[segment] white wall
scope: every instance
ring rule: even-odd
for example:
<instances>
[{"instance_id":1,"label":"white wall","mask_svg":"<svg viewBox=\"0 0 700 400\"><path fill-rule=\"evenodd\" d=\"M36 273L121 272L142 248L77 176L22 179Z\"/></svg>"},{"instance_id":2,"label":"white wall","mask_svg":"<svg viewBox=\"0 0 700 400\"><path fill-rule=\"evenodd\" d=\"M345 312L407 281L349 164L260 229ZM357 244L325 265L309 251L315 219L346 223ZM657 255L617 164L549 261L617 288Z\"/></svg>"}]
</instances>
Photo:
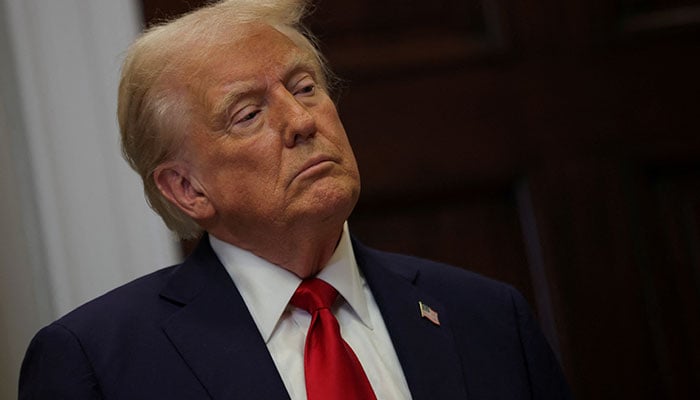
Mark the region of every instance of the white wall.
<instances>
[{"instance_id":1,"label":"white wall","mask_svg":"<svg viewBox=\"0 0 700 400\"><path fill-rule=\"evenodd\" d=\"M146 205L139 180L120 157L116 119L116 92L121 55L140 28L140 11L135 2L126 0L0 0L0 398L15 398L19 366L29 340L38 328L86 301L122 283L176 261L176 244L159 219Z\"/></svg>"}]
</instances>

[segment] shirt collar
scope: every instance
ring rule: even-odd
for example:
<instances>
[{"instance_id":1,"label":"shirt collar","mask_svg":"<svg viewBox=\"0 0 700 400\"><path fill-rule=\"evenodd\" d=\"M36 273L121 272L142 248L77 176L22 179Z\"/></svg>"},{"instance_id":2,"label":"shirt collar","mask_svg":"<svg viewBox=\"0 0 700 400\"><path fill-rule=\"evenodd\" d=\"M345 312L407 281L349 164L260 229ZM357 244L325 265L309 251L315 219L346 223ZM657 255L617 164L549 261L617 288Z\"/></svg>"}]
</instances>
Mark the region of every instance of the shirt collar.
<instances>
[{"instance_id":1,"label":"shirt collar","mask_svg":"<svg viewBox=\"0 0 700 400\"><path fill-rule=\"evenodd\" d=\"M298 276L248 251L235 246L210 235L211 246L231 277L239 291L263 338L267 343L301 280ZM332 285L346 301L360 320L369 328L373 329L369 315L369 311L364 293L365 280L360 273L354 255L347 224L345 222L340 240L333 255L317 277Z\"/></svg>"}]
</instances>

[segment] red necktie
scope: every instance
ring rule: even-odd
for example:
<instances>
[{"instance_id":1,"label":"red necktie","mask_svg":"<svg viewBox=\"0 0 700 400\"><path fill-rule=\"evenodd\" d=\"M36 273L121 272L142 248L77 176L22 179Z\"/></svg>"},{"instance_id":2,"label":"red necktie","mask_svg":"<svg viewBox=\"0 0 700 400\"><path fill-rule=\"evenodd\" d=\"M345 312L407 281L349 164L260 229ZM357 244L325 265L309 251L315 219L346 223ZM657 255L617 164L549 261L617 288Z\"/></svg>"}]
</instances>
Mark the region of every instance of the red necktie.
<instances>
[{"instance_id":1,"label":"red necktie","mask_svg":"<svg viewBox=\"0 0 700 400\"><path fill-rule=\"evenodd\" d=\"M304 353L304 362L307 396L307 400L376 400L376 397L359 361L349 345L342 339L338 322L329 309L338 295L337 291L330 285L319 279L312 278L302 282L291 299L291 304L307 311L312 315L312 320L307 334Z\"/></svg>"}]
</instances>

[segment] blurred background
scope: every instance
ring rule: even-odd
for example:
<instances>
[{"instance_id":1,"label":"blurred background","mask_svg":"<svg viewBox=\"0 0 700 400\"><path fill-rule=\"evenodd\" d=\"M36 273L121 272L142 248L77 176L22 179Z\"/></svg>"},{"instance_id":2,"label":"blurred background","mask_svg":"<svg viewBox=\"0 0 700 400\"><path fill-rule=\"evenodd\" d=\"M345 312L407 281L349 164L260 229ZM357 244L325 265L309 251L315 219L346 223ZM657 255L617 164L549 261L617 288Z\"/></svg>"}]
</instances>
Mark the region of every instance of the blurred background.
<instances>
[{"instance_id":1,"label":"blurred background","mask_svg":"<svg viewBox=\"0 0 700 400\"><path fill-rule=\"evenodd\" d=\"M363 179L363 194L350 222L352 231L368 245L448 262L511 283L527 296L579 399L685 399L700 391L700 0L431 0L318 0L309 22L334 70L344 79L338 106L357 156ZM2 258L0 303L3 343L0 387L15 386L16 371L29 338L38 327L106 289L181 257L173 241L144 206L138 181L118 159L114 91L121 53L142 27L206 3L198 0L82 1L0 0L2 102L0 106L2 202Z\"/></svg>"}]
</instances>

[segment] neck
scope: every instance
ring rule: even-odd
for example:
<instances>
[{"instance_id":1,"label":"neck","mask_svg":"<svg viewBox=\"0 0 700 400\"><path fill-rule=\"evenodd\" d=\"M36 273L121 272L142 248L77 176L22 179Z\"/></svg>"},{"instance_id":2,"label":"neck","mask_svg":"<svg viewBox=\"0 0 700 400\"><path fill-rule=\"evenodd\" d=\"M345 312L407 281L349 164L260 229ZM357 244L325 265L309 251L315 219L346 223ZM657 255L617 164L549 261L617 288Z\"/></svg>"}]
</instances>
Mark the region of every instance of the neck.
<instances>
[{"instance_id":1,"label":"neck","mask_svg":"<svg viewBox=\"0 0 700 400\"><path fill-rule=\"evenodd\" d=\"M343 223L331 227L321 228L317 227L309 228L282 228L278 234L267 232L254 235L247 234L245 240L227 232L209 232L219 239L249 251L270 262L293 273L302 279L314 276L322 270L334 253L343 231Z\"/></svg>"}]
</instances>

